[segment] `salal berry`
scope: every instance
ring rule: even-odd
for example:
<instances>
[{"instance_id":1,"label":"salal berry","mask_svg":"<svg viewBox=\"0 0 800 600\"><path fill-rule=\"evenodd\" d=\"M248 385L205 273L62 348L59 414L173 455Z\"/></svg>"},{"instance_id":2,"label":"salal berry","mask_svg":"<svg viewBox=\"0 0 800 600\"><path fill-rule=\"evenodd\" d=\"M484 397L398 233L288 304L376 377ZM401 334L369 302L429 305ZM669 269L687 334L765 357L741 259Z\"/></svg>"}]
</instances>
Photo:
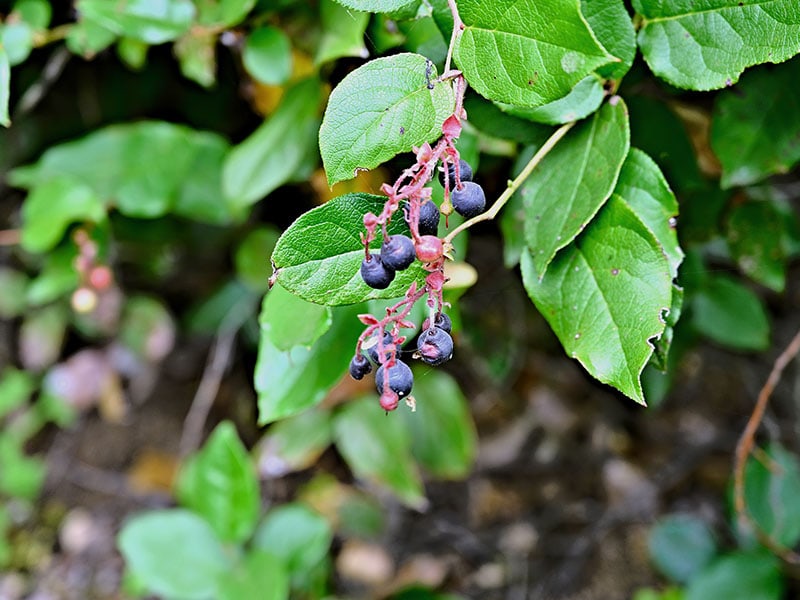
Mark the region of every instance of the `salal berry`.
<instances>
[{"instance_id":1,"label":"salal berry","mask_svg":"<svg viewBox=\"0 0 800 600\"><path fill-rule=\"evenodd\" d=\"M452 330L452 324L451 320L449 316L441 312L435 314L434 321L434 326L445 331L445 332L450 333ZM425 318L422 325L422 331L427 330L430 326L430 318Z\"/></svg>"},{"instance_id":2,"label":"salal berry","mask_svg":"<svg viewBox=\"0 0 800 600\"><path fill-rule=\"evenodd\" d=\"M401 271L407 269L414 261L416 257L415 249L413 241L408 236L397 234L392 236L382 244L380 256L384 266L397 271Z\"/></svg>"},{"instance_id":3,"label":"salal berry","mask_svg":"<svg viewBox=\"0 0 800 600\"><path fill-rule=\"evenodd\" d=\"M379 364L382 362L379 358L379 353L377 339L377 334L373 338L375 341L374 345L370 346L367 350L367 353L369 357L374 363ZM386 348L389 344L393 343L392 335L388 332L384 332L383 336L383 340L384 352L386 355Z\"/></svg>"},{"instance_id":4,"label":"salal berry","mask_svg":"<svg viewBox=\"0 0 800 600\"><path fill-rule=\"evenodd\" d=\"M472 181L473 173L472 169L468 163L462 159L459 159L459 174L461 182L467 182ZM447 164L447 169L449 185L449 189L452 190L456 188L455 171L455 164L451 162ZM443 187L445 184L445 171L439 171L439 180Z\"/></svg>"},{"instance_id":5,"label":"salal berry","mask_svg":"<svg viewBox=\"0 0 800 600\"><path fill-rule=\"evenodd\" d=\"M369 258L365 258L362 262L360 270L362 278L367 285L375 289L385 289L390 285L395 276L395 271L383 264L380 255L375 254L371 254Z\"/></svg>"},{"instance_id":6,"label":"salal berry","mask_svg":"<svg viewBox=\"0 0 800 600\"><path fill-rule=\"evenodd\" d=\"M470 218L478 215L484 212L486 205L485 193L480 185L470 181L463 183L461 187L452 191L451 198L452 204L456 212L466 218Z\"/></svg>"},{"instance_id":7,"label":"salal berry","mask_svg":"<svg viewBox=\"0 0 800 600\"><path fill-rule=\"evenodd\" d=\"M400 360L396 360L394 364L388 368L388 385L390 390L397 394L398 398L404 398L410 394L413 384L413 375L409 366ZM376 389L382 396L384 392L384 376L388 365L381 365L376 372Z\"/></svg>"},{"instance_id":8,"label":"salal berry","mask_svg":"<svg viewBox=\"0 0 800 600\"><path fill-rule=\"evenodd\" d=\"M416 246L416 253L418 258L423 262L428 263L433 262L442 257L443 251L443 244L440 238L434 235L423 235L418 239Z\"/></svg>"},{"instance_id":9,"label":"salal berry","mask_svg":"<svg viewBox=\"0 0 800 600\"><path fill-rule=\"evenodd\" d=\"M356 380L360 380L372 370L372 366L368 359L363 354L357 354L352 359L349 366L349 372L352 378Z\"/></svg>"},{"instance_id":10,"label":"salal berry","mask_svg":"<svg viewBox=\"0 0 800 600\"><path fill-rule=\"evenodd\" d=\"M438 227L440 219L440 211L436 203L431 200L427 200L420 206L418 227L420 236L431 235L436 235L438 231Z\"/></svg>"},{"instance_id":11,"label":"salal berry","mask_svg":"<svg viewBox=\"0 0 800 600\"><path fill-rule=\"evenodd\" d=\"M452 358L453 352L453 340L449 333L435 326L424 330L419 336L417 348L420 359L427 364L435 366L443 363Z\"/></svg>"}]
</instances>

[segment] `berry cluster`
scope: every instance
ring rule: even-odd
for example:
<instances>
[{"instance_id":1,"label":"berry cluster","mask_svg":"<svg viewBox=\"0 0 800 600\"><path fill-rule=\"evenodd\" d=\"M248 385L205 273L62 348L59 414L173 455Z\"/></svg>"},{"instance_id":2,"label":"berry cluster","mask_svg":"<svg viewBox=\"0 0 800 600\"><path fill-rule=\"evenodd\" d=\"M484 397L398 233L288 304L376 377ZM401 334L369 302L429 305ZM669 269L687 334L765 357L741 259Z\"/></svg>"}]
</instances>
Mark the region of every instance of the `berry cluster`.
<instances>
[{"instance_id":1,"label":"berry cluster","mask_svg":"<svg viewBox=\"0 0 800 600\"><path fill-rule=\"evenodd\" d=\"M466 117L462 104L464 83L460 75L455 78L457 103L455 112L442 125L442 136L434 146L427 143L415 150L416 162L402 173L394 185L384 184L381 189L388 196L383 209L378 215L369 212L363 216L365 231L361 236L366 252L359 271L363 281L373 289L385 289L390 286L397 272L407 269L418 259L428 273L422 286L412 283L402 300L387 309L382 318L367 314L358 316L367 327L359 338L349 370L354 379L360 380L377 366L375 379L381 405L386 411L395 410L401 398L414 405L410 395L413 384L413 375L408 365L400 359L400 349L407 338L400 331L416 327L407 318L414 304L425 297L430 315L423 323L414 356L427 364L437 366L449 360L454 353L450 319L443 311L446 305L443 299L444 263L453 247L438 236L440 214L447 218L454 211L468 219L485 212L486 200L483 188L472 180L473 173L469 164L460 158L454 143L461 131L461 120ZM431 200L432 190L426 186L437 169L445 194L441 209ZM410 230L410 236L398 234L389 235L388 226L393 216L400 211ZM378 239L379 231L383 235L379 253L374 252L369 246Z\"/></svg>"}]
</instances>

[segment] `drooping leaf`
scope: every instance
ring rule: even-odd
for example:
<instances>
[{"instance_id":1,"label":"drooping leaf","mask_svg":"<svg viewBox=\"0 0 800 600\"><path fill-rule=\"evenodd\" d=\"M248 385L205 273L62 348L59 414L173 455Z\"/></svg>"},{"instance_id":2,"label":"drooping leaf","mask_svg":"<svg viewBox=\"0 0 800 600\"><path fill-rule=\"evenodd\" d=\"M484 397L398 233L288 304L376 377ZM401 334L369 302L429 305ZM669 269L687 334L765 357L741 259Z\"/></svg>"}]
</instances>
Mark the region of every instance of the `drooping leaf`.
<instances>
[{"instance_id":1,"label":"drooping leaf","mask_svg":"<svg viewBox=\"0 0 800 600\"><path fill-rule=\"evenodd\" d=\"M515 115L511 105L499 105L490 102L474 94L468 94L465 99L464 106L468 116L468 122L480 131L490 136L538 146L542 144L552 132L552 128L546 126Z\"/></svg>"},{"instance_id":2,"label":"drooping leaf","mask_svg":"<svg viewBox=\"0 0 800 600\"><path fill-rule=\"evenodd\" d=\"M331 93L319 132L319 145L329 185L354 177L358 169L372 169L399 153L405 152L441 136L441 125L454 109L454 98L451 82L433 83L437 75L435 67L422 55L402 53L370 61L347 75Z\"/></svg>"},{"instance_id":3,"label":"drooping leaf","mask_svg":"<svg viewBox=\"0 0 800 600\"><path fill-rule=\"evenodd\" d=\"M648 543L650 557L657 569L671 580L680 583L685 583L702 571L715 555L717 550L713 535L707 524L703 520L688 514L674 514L661 519L650 532Z\"/></svg>"},{"instance_id":4,"label":"drooping leaf","mask_svg":"<svg viewBox=\"0 0 800 600\"><path fill-rule=\"evenodd\" d=\"M385 197L359 193L340 196L302 215L283 233L274 250L272 260L277 271L277 282L291 292L308 301L332 306L355 303L374 298L390 298L402 296L413 281L422 282L426 273L418 261L405 271L398 272L392 284L384 290L376 290L366 285L360 275L360 266L364 256L364 248L359 235L364 232L363 217L367 212L380 213L385 202ZM390 235L409 232L407 225L399 213L393 218L388 230ZM379 248L382 240L378 239L372 246Z\"/></svg>"},{"instance_id":5,"label":"drooping leaf","mask_svg":"<svg viewBox=\"0 0 800 600\"><path fill-rule=\"evenodd\" d=\"M347 403L334 417L334 437L336 446L352 470L356 477L380 484L389 488L407 505L419 508L425 504L421 480L411 453L411 442L408 430L401 420L386 417L375 396Z\"/></svg>"},{"instance_id":6,"label":"drooping leaf","mask_svg":"<svg viewBox=\"0 0 800 600\"><path fill-rule=\"evenodd\" d=\"M337 0L341 5L355 10L369 12L391 12L404 9L408 6L413 4L418 0Z\"/></svg>"},{"instance_id":7,"label":"drooping leaf","mask_svg":"<svg viewBox=\"0 0 800 600\"><path fill-rule=\"evenodd\" d=\"M788 248L785 242L786 234L786 220L774 203L769 201L752 201L736 205L729 214L727 223L726 236L732 255L744 273L754 280L777 292L784 291L786 280L786 263L788 256Z\"/></svg>"},{"instance_id":8,"label":"drooping leaf","mask_svg":"<svg viewBox=\"0 0 800 600\"><path fill-rule=\"evenodd\" d=\"M273 287L269 294L265 298L259 322L263 333L269 336L276 348L285 351L297 346L311 347L315 341L329 329L332 323L331 308L326 306L306 301L291 293L280 285Z\"/></svg>"},{"instance_id":9,"label":"drooping leaf","mask_svg":"<svg viewBox=\"0 0 800 600\"><path fill-rule=\"evenodd\" d=\"M210 87L216 82L216 51L217 35L213 33L201 32L196 33L191 32L177 40L174 46L174 52L179 61L182 75L204 87Z\"/></svg>"},{"instance_id":10,"label":"drooping leaf","mask_svg":"<svg viewBox=\"0 0 800 600\"><path fill-rule=\"evenodd\" d=\"M364 35L369 19L369 13L356 11L347 8L333 0L320 0L320 20L322 31L315 56L314 62L319 65L341 57L354 57L367 58L369 53L364 43Z\"/></svg>"},{"instance_id":11,"label":"drooping leaf","mask_svg":"<svg viewBox=\"0 0 800 600\"><path fill-rule=\"evenodd\" d=\"M614 192L624 198L637 215L654 234L668 259L670 266L670 272L673 278L677 277L678 268L683 259L684 254L679 245L675 227L675 218L678 212L678 203L660 169L648 155L636 148L631 149L623 164Z\"/></svg>"},{"instance_id":12,"label":"drooping leaf","mask_svg":"<svg viewBox=\"0 0 800 600\"><path fill-rule=\"evenodd\" d=\"M240 144L233 148L225 161L223 172L223 189L226 196L238 206L248 207L294 177L313 145L318 123L317 110L321 93L320 82L313 76L292 86L285 94L278 109L259 128Z\"/></svg>"},{"instance_id":13,"label":"drooping leaf","mask_svg":"<svg viewBox=\"0 0 800 600\"><path fill-rule=\"evenodd\" d=\"M256 3L256 0L193 0L197 10L197 15L196 22L202 25L211 26L229 27L238 24L250 11Z\"/></svg>"},{"instance_id":14,"label":"drooping leaf","mask_svg":"<svg viewBox=\"0 0 800 600\"><path fill-rule=\"evenodd\" d=\"M443 65L446 59L449 43L449 38L445 39L432 16L419 16L427 11L427 5L420 0L418 13L407 19L400 19L398 23L398 30L406 37L402 47L412 52L425 56L437 65Z\"/></svg>"},{"instance_id":15,"label":"drooping leaf","mask_svg":"<svg viewBox=\"0 0 800 600\"><path fill-rule=\"evenodd\" d=\"M160 44L177 38L188 30L195 15L195 7L191 0L162 0L156 3L149 0L126 0L122 1L96 0L79 0L78 10L82 18L93 21L118 35L139 39L150 44Z\"/></svg>"},{"instance_id":16,"label":"drooping leaf","mask_svg":"<svg viewBox=\"0 0 800 600\"><path fill-rule=\"evenodd\" d=\"M73 53L81 55L85 58L91 58L112 44L117 37L116 33L103 26L96 21L87 17L87 15L81 12L77 23L71 27L66 37L66 46Z\"/></svg>"},{"instance_id":17,"label":"drooping leaf","mask_svg":"<svg viewBox=\"0 0 800 600\"><path fill-rule=\"evenodd\" d=\"M716 342L735 349L755 351L764 351L769 345L769 335L770 329L766 311L758 296L738 281L721 275L710 277L705 286L697 290L691 302L692 312L692 323L698 331Z\"/></svg>"},{"instance_id":18,"label":"drooping leaf","mask_svg":"<svg viewBox=\"0 0 800 600\"><path fill-rule=\"evenodd\" d=\"M500 108L509 114L535 122L553 125L561 124L582 119L594 112L600 105L605 96L605 92L601 81L594 75L590 75L582 80L564 97L534 108L522 107L500 103Z\"/></svg>"},{"instance_id":19,"label":"drooping leaf","mask_svg":"<svg viewBox=\"0 0 800 600\"><path fill-rule=\"evenodd\" d=\"M800 59L795 59L771 69L756 69L744 75L735 89L721 92L717 98L711 125L711 146L722 164L721 186L725 188L755 183L770 175L788 172L800 159L800 100L794 86L800 75Z\"/></svg>"},{"instance_id":20,"label":"drooping leaf","mask_svg":"<svg viewBox=\"0 0 800 600\"><path fill-rule=\"evenodd\" d=\"M199 516L187 510L172 509L147 512L134 517L125 524L118 537L118 545L128 567L145 585L150 592L167 597L200 600L215 597L218 579L231 568L228 555L210 525Z\"/></svg>"},{"instance_id":21,"label":"drooping leaf","mask_svg":"<svg viewBox=\"0 0 800 600\"><path fill-rule=\"evenodd\" d=\"M259 473L265 478L279 478L291 472L298 471L312 466L332 441L331 416L329 411L322 409L310 409L300 414L283 419L271 426L259 444L258 455L258 463Z\"/></svg>"},{"instance_id":22,"label":"drooping leaf","mask_svg":"<svg viewBox=\"0 0 800 600\"><path fill-rule=\"evenodd\" d=\"M241 542L250 537L256 525L260 504L260 494L255 468L232 423L226 421L217 426L202 449L183 466L178 482L177 492L182 504L202 516L212 527L221 540L231 542Z\"/></svg>"},{"instance_id":23,"label":"drooping leaf","mask_svg":"<svg viewBox=\"0 0 800 600\"><path fill-rule=\"evenodd\" d=\"M23 63L28 57L33 47L33 30L31 26L22 21L16 23L8 21L0 27L0 43L7 54L10 66L14 66Z\"/></svg>"},{"instance_id":24,"label":"drooping leaf","mask_svg":"<svg viewBox=\"0 0 800 600\"><path fill-rule=\"evenodd\" d=\"M577 360L596 378L611 385L638 402L644 402L639 376L653 353L652 339L662 334L665 328L664 315L670 308L672 287L669 265L655 237L621 197L614 195L592 222L573 244L561 251L542 278L529 251L523 253L521 263L523 282L536 307L549 323L569 355Z\"/></svg>"},{"instance_id":25,"label":"drooping leaf","mask_svg":"<svg viewBox=\"0 0 800 600\"><path fill-rule=\"evenodd\" d=\"M621 100L613 104L608 102L594 115L571 130L542 161L530 177L524 182L526 203L525 236L536 271L542 276L558 250L570 243L585 227L612 193L629 147L629 128L626 108Z\"/></svg>"},{"instance_id":26,"label":"drooping leaf","mask_svg":"<svg viewBox=\"0 0 800 600\"><path fill-rule=\"evenodd\" d=\"M253 547L281 558L292 578L300 577L311 570L324 559L329 550L333 535L330 525L321 515L300 503L288 503L270 510L258 528L253 539Z\"/></svg>"},{"instance_id":27,"label":"drooping leaf","mask_svg":"<svg viewBox=\"0 0 800 600\"><path fill-rule=\"evenodd\" d=\"M0 46L0 125L7 127L11 124L9 114L10 75L10 66L7 52Z\"/></svg>"},{"instance_id":28,"label":"drooping leaf","mask_svg":"<svg viewBox=\"0 0 800 600\"><path fill-rule=\"evenodd\" d=\"M259 82L270 85L279 85L285 83L291 75L292 66L291 43L287 35L280 29L270 26L265 26L254 30L247 36L242 54L243 65L249 74Z\"/></svg>"},{"instance_id":29,"label":"drooping leaf","mask_svg":"<svg viewBox=\"0 0 800 600\"><path fill-rule=\"evenodd\" d=\"M596 37L605 49L621 61L600 67L596 72L603 77L613 79L621 79L631 67L636 53L636 38L632 20L628 13L623 0L581 0L581 11Z\"/></svg>"},{"instance_id":30,"label":"drooping leaf","mask_svg":"<svg viewBox=\"0 0 800 600\"><path fill-rule=\"evenodd\" d=\"M22 218L23 222L21 244L29 252L42 253L53 248L62 238L68 226L74 222L97 223L106 218L106 210L103 202L90 187L69 176L61 176L36 187L23 203Z\"/></svg>"},{"instance_id":31,"label":"drooping leaf","mask_svg":"<svg viewBox=\"0 0 800 600\"><path fill-rule=\"evenodd\" d=\"M334 310L331 328L311 347L297 346L287 351L282 351L274 345L268 332L262 332L255 371L255 387L258 394L259 423L264 424L299 413L319 403L333 386L344 374L353 355L356 342L363 328L356 317L362 307L340 307Z\"/></svg>"},{"instance_id":32,"label":"drooping leaf","mask_svg":"<svg viewBox=\"0 0 800 600\"><path fill-rule=\"evenodd\" d=\"M466 476L472 466L477 446L477 437L466 399L453 378L435 368L423 372L416 370L414 393L416 400L416 411L402 411L402 416L411 435L411 449L414 456L427 472L438 478L458 478Z\"/></svg>"},{"instance_id":33,"label":"drooping leaf","mask_svg":"<svg viewBox=\"0 0 800 600\"><path fill-rule=\"evenodd\" d=\"M454 57L469 84L482 95L494 101L523 106L534 107L562 98L581 80L597 68L615 60L598 43L580 12L579 3L560 0L500 0L489 3L478 0L461 0L458 4L459 14L465 25L455 48Z\"/></svg>"},{"instance_id":34,"label":"drooping leaf","mask_svg":"<svg viewBox=\"0 0 800 600\"><path fill-rule=\"evenodd\" d=\"M697 575L688 585L685 592L685 600L707 600L711 598L725 598L725 600L780 600L783 596L783 577L781 573L779 559L765 550L735 552L721 557Z\"/></svg>"},{"instance_id":35,"label":"drooping leaf","mask_svg":"<svg viewBox=\"0 0 800 600\"><path fill-rule=\"evenodd\" d=\"M117 54L126 66L135 71L141 70L146 65L147 56L150 46L146 43L136 39L126 37L119 39L116 45Z\"/></svg>"},{"instance_id":36,"label":"drooping leaf","mask_svg":"<svg viewBox=\"0 0 800 600\"><path fill-rule=\"evenodd\" d=\"M746 465L745 474L745 498L746 510L760 530L782 545L789 548L794 547L800 539L800 507L796 500L800 494L800 463L795 455L778 444L772 444L767 450L766 459L751 457Z\"/></svg>"},{"instance_id":37,"label":"drooping leaf","mask_svg":"<svg viewBox=\"0 0 800 600\"><path fill-rule=\"evenodd\" d=\"M699 90L719 89L737 82L741 73L749 66L767 62L780 63L795 55L800 47L800 15L795 0L700 0L689 2L674 0L633 0L633 6L642 19L638 37L638 43L646 61L654 73L677 87Z\"/></svg>"},{"instance_id":38,"label":"drooping leaf","mask_svg":"<svg viewBox=\"0 0 800 600\"><path fill-rule=\"evenodd\" d=\"M259 598L257 600L289 600L289 578L286 567L280 557L268 552L256 550L247 552L241 561L219 578L216 600L242 600Z\"/></svg>"}]
</instances>

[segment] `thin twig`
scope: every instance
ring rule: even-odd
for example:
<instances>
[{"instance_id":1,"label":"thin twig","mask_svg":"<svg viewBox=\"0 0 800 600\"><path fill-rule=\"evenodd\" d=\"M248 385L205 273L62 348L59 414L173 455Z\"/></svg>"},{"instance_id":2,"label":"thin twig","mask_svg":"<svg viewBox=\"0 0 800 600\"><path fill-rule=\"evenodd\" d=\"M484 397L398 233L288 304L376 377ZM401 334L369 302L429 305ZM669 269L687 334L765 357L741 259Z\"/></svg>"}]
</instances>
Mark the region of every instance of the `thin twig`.
<instances>
[{"instance_id":1,"label":"thin twig","mask_svg":"<svg viewBox=\"0 0 800 600\"><path fill-rule=\"evenodd\" d=\"M15 120L32 111L42 99L46 93L55 82L62 74L70 58L71 54L65 46L60 46L52 54L45 65L40 76L24 93L20 99L12 115L12 120Z\"/></svg>"},{"instance_id":2,"label":"thin twig","mask_svg":"<svg viewBox=\"0 0 800 600\"><path fill-rule=\"evenodd\" d=\"M563 125L552 134L526 165L517 177L509 183L507 188L487 211L464 222L448 234L443 241L449 244L462 231L481 221L494 219L502 208L543 159L575 124L574 121Z\"/></svg>"},{"instance_id":3,"label":"thin twig","mask_svg":"<svg viewBox=\"0 0 800 600\"><path fill-rule=\"evenodd\" d=\"M768 534L760 529L747 512L745 497L745 469L748 458L753 451L755 435L763 418L769 399L780 380L785 367L800 353L800 332L799 330L784 351L778 356L768 377L758 396L756 404L736 447L734 471L734 504L738 519L752 528L761 543L784 560L793 564L800 564L800 555L787 548Z\"/></svg>"},{"instance_id":4,"label":"thin twig","mask_svg":"<svg viewBox=\"0 0 800 600\"><path fill-rule=\"evenodd\" d=\"M14 246L19 244L21 240L21 231L18 229L10 229L8 230L0 230L0 247L5 246Z\"/></svg>"},{"instance_id":5,"label":"thin twig","mask_svg":"<svg viewBox=\"0 0 800 600\"><path fill-rule=\"evenodd\" d=\"M453 17L453 31L452 31L444 68L443 72L445 73L449 72L454 49L457 39L464 27L459 15L455 0L448 0L448 5Z\"/></svg>"}]
</instances>

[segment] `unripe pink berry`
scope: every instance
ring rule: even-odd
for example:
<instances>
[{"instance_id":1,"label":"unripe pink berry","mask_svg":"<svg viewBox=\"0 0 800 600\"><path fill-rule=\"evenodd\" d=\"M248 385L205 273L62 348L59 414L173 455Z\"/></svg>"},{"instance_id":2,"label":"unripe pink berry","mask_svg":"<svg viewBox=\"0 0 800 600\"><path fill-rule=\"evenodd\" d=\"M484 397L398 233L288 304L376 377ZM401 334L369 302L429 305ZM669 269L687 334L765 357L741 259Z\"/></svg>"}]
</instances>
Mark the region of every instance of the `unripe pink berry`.
<instances>
[{"instance_id":1,"label":"unripe pink berry","mask_svg":"<svg viewBox=\"0 0 800 600\"><path fill-rule=\"evenodd\" d=\"M88 280L91 287L98 291L103 291L109 288L113 280L113 275L111 269L105 265L100 265L93 267L89 273Z\"/></svg>"},{"instance_id":2,"label":"unripe pink berry","mask_svg":"<svg viewBox=\"0 0 800 600\"><path fill-rule=\"evenodd\" d=\"M417 257L423 262L428 263L433 262L442 257L443 251L443 244L441 239L433 235L424 235L419 238L416 243L416 249Z\"/></svg>"},{"instance_id":3,"label":"unripe pink berry","mask_svg":"<svg viewBox=\"0 0 800 600\"><path fill-rule=\"evenodd\" d=\"M390 390L388 392L384 392L380 397L380 404L382 408L386 411L392 411L396 409L399 403L399 397L394 391Z\"/></svg>"}]
</instances>

